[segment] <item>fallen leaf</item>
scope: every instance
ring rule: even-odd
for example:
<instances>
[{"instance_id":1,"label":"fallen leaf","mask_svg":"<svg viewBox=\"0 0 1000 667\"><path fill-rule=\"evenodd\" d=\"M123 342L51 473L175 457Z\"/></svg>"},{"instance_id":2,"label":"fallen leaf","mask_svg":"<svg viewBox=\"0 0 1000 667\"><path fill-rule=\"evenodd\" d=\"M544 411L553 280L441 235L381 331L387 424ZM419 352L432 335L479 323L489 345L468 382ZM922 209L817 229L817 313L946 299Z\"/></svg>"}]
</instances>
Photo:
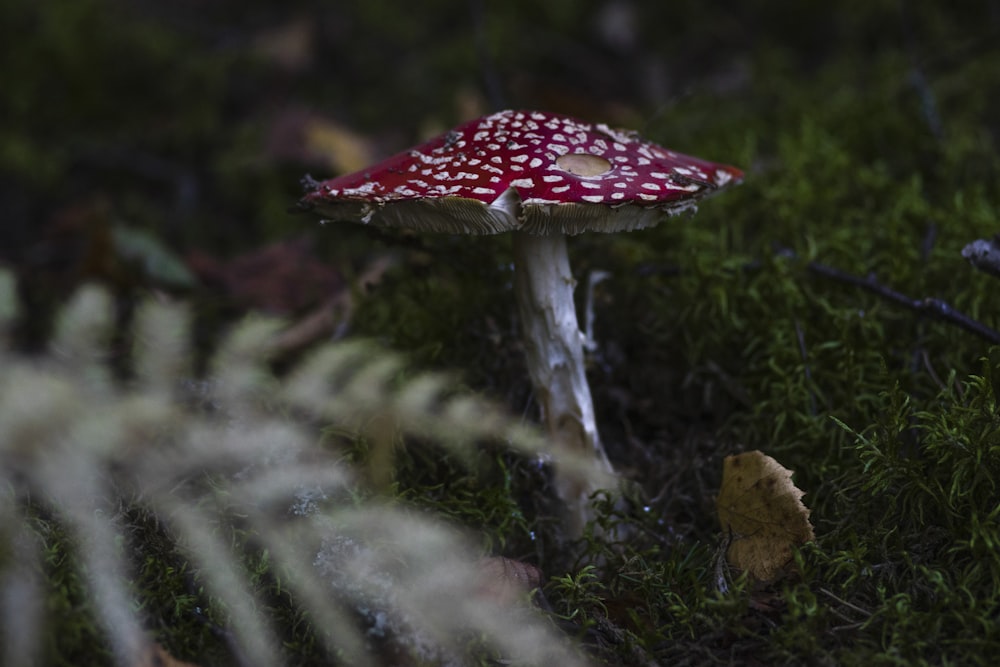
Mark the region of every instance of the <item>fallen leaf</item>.
<instances>
[{"instance_id":1,"label":"fallen leaf","mask_svg":"<svg viewBox=\"0 0 1000 667\"><path fill-rule=\"evenodd\" d=\"M364 168L375 162L375 153L370 141L349 128L324 118L314 116L304 127L305 144L310 151L325 158L338 173L350 173Z\"/></svg>"},{"instance_id":2,"label":"fallen leaf","mask_svg":"<svg viewBox=\"0 0 1000 667\"><path fill-rule=\"evenodd\" d=\"M121 259L137 268L143 277L155 283L170 287L187 288L193 287L195 283L194 276L181 259L172 252L161 239L148 231L117 224L110 231L115 250Z\"/></svg>"},{"instance_id":3,"label":"fallen leaf","mask_svg":"<svg viewBox=\"0 0 1000 667\"><path fill-rule=\"evenodd\" d=\"M372 140L355 130L311 109L295 106L283 109L271 118L262 158L267 161L286 160L301 164L315 165L324 173L351 173L370 165L384 156Z\"/></svg>"},{"instance_id":4,"label":"fallen leaf","mask_svg":"<svg viewBox=\"0 0 1000 667\"><path fill-rule=\"evenodd\" d=\"M149 644L143 654L137 667L199 667L193 663L181 661L175 658L166 651L160 644L154 642Z\"/></svg>"},{"instance_id":5,"label":"fallen leaf","mask_svg":"<svg viewBox=\"0 0 1000 667\"><path fill-rule=\"evenodd\" d=\"M522 600L526 600L532 590L541 584L541 572L537 567L521 561L498 556L481 558L478 563L479 585L476 593L480 598L489 600L502 607L508 607Z\"/></svg>"},{"instance_id":6,"label":"fallen leaf","mask_svg":"<svg viewBox=\"0 0 1000 667\"><path fill-rule=\"evenodd\" d=\"M787 571L792 559L792 548L815 539L809 519L810 512L801 501L804 492L798 489L790 480L794 472L785 468L772 458L757 450L727 457L724 461L722 483L717 502L717 511L723 531L731 541L726 555L730 566L746 571L758 582L767 583L774 581Z\"/></svg>"},{"instance_id":7,"label":"fallen leaf","mask_svg":"<svg viewBox=\"0 0 1000 667\"><path fill-rule=\"evenodd\" d=\"M101 281L117 287L154 286L173 288L191 288L194 284L194 277L181 260L155 232L115 221L117 216L112 200L100 193L70 203L56 210L50 222L44 226L40 239L27 254L29 263L33 268L75 284L91 281Z\"/></svg>"},{"instance_id":8,"label":"fallen leaf","mask_svg":"<svg viewBox=\"0 0 1000 667\"><path fill-rule=\"evenodd\" d=\"M286 316L301 312L329 299L332 295L345 288L345 281L337 270L317 257L308 238L304 237L273 243L246 253L225 262L196 249L187 256L187 265L206 286L216 289L242 307L280 316Z\"/></svg>"}]
</instances>

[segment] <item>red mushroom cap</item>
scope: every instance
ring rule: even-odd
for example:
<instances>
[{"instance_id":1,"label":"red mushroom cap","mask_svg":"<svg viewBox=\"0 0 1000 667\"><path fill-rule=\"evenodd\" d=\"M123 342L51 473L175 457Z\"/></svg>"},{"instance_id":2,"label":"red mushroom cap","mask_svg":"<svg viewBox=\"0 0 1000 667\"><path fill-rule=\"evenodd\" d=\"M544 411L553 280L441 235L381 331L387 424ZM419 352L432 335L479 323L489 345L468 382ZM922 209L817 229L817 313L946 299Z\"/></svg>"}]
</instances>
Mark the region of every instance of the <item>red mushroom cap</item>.
<instances>
[{"instance_id":1,"label":"red mushroom cap","mask_svg":"<svg viewBox=\"0 0 1000 667\"><path fill-rule=\"evenodd\" d=\"M590 124L567 116L535 111L502 111L464 124L440 136L364 170L313 184L299 204L331 219L442 232L488 234L519 230L535 234L625 231L656 225L664 216L692 208L700 198L742 178L742 172L736 168L677 153L640 138L637 133L612 129L603 124Z\"/></svg>"}]
</instances>

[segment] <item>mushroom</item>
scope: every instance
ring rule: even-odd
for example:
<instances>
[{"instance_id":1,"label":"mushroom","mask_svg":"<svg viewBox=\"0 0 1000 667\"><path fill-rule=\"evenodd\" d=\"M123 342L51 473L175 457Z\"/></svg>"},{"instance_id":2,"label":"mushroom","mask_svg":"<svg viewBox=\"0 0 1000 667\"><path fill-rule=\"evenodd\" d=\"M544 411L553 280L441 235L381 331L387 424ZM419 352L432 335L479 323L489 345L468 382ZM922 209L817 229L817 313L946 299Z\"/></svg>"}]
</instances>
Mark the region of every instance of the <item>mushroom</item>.
<instances>
[{"instance_id":1,"label":"mushroom","mask_svg":"<svg viewBox=\"0 0 1000 667\"><path fill-rule=\"evenodd\" d=\"M553 449L582 455L610 474L613 470L600 441L583 358L583 343L573 299L574 282L568 259L566 237L588 231L621 232L653 226L667 216L694 210L697 200L743 177L739 169L680 154L640 138L638 134L555 114L535 111L503 111L465 123L442 135L359 172L320 182L306 178L307 192L299 206L319 212L325 219L454 234L513 233L514 287L529 372ZM558 456L554 486L568 510L570 534L579 534L590 513L589 496L599 488L593 477L558 469Z\"/></svg>"}]
</instances>

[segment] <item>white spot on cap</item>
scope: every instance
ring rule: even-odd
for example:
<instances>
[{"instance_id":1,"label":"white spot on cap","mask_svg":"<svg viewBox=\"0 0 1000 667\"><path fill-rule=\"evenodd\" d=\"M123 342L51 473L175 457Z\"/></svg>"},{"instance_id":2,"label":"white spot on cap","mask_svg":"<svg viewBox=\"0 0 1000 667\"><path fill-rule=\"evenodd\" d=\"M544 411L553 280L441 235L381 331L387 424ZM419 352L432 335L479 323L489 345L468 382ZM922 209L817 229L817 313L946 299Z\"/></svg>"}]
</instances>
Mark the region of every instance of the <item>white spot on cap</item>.
<instances>
[{"instance_id":1,"label":"white spot on cap","mask_svg":"<svg viewBox=\"0 0 1000 667\"><path fill-rule=\"evenodd\" d=\"M536 157L531 160L529 164L529 167L534 168L536 168L540 166L543 162L541 159Z\"/></svg>"},{"instance_id":2,"label":"white spot on cap","mask_svg":"<svg viewBox=\"0 0 1000 667\"><path fill-rule=\"evenodd\" d=\"M342 193L347 196L370 195L374 193L376 189L381 187L379 183L371 181L354 188L345 188Z\"/></svg>"},{"instance_id":3,"label":"white spot on cap","mask_svg":"<svg viewBox=\"0 0 1000 667\"><path fill-rule=\"evenodd\" d=\"M600 183L589 181L581 181L580 184L582 187L590 189L602 189L604 186Z\"/></svg>"},{"instance_id":4,"label":"white spot on cap","mask_svg":"<svg viewBox=\"0 0 1000 667\"><path fill-rule=\"evenodd\" d=\"M511 181L510 184L512 187L525 188L533 188L534 184L533 180L529 178L525 178L521 179L516 179Z\"/></svg>"},{"instance_id":5,"label":"white spot on cap","mask_svg":"<svg viewBox=\"0 0 1000 667\"><path fill-rule=\"evenodd\" d=\"M593 203L602 203L604 200L604 196L600 195L584 195L579 198L585 201Z\"/></svg>"},{"instance_id":6,"label":"white spot on cap","mask_svg":"<svg viewBox=\"0 0 1000 667\"><path fill-rule=\"evenodd\" d=\"M559 182L563 180L563 176L556 174L543 175L542 179L544 182L549 183Z\"/></svg>"},{"instance_id":7,"label":"white spot on cap","mask_svg":"<svg viewBox=\"0 0 1000 667\"><path fill-rule=\"evenodd\" d=\"M495 194L495 191L489 188L480 187L476 187L471 191L475 194L479 194L483 195L488 194Z\"/></svg>"},{"instance_id":8,"label":"white spot on cap","mask_svg":"<svg viewBox=\"0 0 1000 667\"><path fill-rule=\"evenodd\" d=\"M655 191L660 191L661 187L659 184L647 182L644 182L639 186L645 189Z\"/></svg>"},{"instance_id":9,"label":"white spot on cap","mask_svg":"<svg viewBox=\"0 0 1000 667\"><path fill-rule=\"evenodd\" d=\"M726 171L722 170L716 170L715 175L715 181L716 185L720 187L724 186L729 183L732 179L732 174Z\"/></svg>"},{"instance_id":10,"label":"white spot on cap","mask_svg":"<svg viewBox=\"0 0 1000 667\"><path fill-rule=\"evenodd\" d=\"M564 186L552 187L551 192L559 194L568 191L570 188L569 184Z\"/></svg>"},{"instance_id":11,"label":"white spot on cap","mask_svg":"<svg viewBox=\"0 0 1000 667\"><path fill-rule=\"evenodd\" d=\"M526 154L521 154L510 157L510 161L517 163L522 163L528 160L529 156Z\"/></svg>"},{"instance_id":12,"label":"white spot on cap","mask_svg":"<svg viewBox=\"0 0 1000 667\"><path fill-rule=\"evenodd\" d=\"M696 192L702 189L702 185L697 183L693 183L685 186L679 185L672 183L665 183L664 187L669 190L689 192Z\"/></svg>"},{"instance_id":13,"label":"white spot on cap","mask_svg":"<svg viewBox=\"0 0 1000 667\"><path fill-rule=\"evenodd\" d=\"M624 199L625 195L623 192L614 192L609 196L614 200L619 200Z\"/></svg>"}]
</instances>

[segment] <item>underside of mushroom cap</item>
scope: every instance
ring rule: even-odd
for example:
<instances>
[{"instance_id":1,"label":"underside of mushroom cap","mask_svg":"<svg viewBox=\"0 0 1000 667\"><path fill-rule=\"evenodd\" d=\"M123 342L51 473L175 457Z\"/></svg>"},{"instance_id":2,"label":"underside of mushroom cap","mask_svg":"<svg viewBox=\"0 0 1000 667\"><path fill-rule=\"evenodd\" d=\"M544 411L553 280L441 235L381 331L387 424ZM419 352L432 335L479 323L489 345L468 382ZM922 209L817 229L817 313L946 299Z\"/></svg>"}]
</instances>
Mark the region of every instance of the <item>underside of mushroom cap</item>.
<instances>
[{"instance_id":1,"label":"underside of mushroom cap","mask_svg":"<svg viewBox=\"0 0 1000 667\"><path fill-rule=\"evenodd\" d=\"M628 205L610 208L584 204L556 204L524 205L512 210L501 204L519 201L514 189L499 205L488 205L477 200L455 197L436 199L396 201L388 204L348 201L314 205L315 210L324 216L324 221L352 221L381 227L411 229L419 231L454 234L486 235L518 230L537 235L558 234L573 235L589 231L610 233L636 230L656 225L666 216L696 209L693 199L670 207L647 207Z\"/></svg>"},{"instance_id":2,"label":"underside of mushroom cap","mask_svg":"<svg viewBox=\"0 0 1000 667\"><path fill-rule=\"evenodd\" d=\"M451 233L490 234L519 230L535 234L627 231L655 225L667 215L692 209L699 199L743 177L739 169L680 154L639 138L636 134L549 113L522 111L504 111L466 123L447 133L364 170L315 184L299 204L332 220Z\"/></svg>"}]
</instances>

